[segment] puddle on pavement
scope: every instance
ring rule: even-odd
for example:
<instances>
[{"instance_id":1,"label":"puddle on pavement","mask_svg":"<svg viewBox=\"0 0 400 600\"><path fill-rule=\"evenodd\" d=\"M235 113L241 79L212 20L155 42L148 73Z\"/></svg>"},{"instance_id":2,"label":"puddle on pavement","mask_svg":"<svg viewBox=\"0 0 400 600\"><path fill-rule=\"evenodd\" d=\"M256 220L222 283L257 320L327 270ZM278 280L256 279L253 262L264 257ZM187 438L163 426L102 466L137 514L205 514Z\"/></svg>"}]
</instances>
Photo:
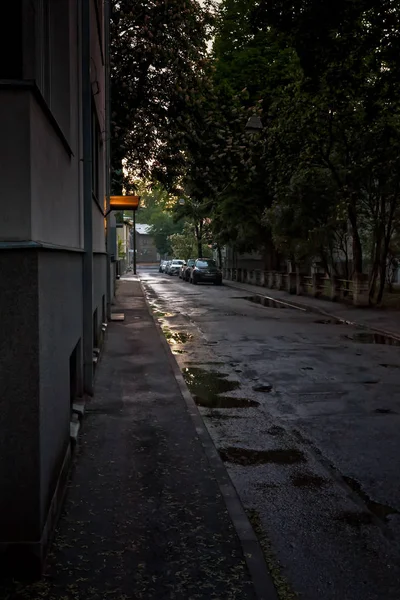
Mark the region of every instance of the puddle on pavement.
<instances>
[{"instance_id":1,"label":"puddle on pavement","mask_svg":"<svg viewBox=\"0 0 400 600\"><path fill-rule=\"evenodd\" d=\"M295 448L267 450L258 450L236 447L229 447L222 449L219 452L223 461L245 466L266 464L269 463L283 465L288 465L306 462L306 458L303 452Z\"/></svg>"},{"instance_id":2,"label":"puddle on pavement","mask_svg":"<svg viewBox=\"0 0 400 600\"><path fill-rule=\"evenodd\" d=\"M327 479L311 473L300 473L293 475L291 479L292 483L295 487L304 488L309 488L316 489L320 488L329 483Z\"/></svg>"},{"instance_id":3,"label":"puddle on pavement","mask_svg":"<svg viewBox=\"0 0 400 600\"><path fill-rule=\"evenodd\" d=\"M208 371L197 367L183 368L183 375L196 403L201 406L209 408L246 408L258 406L259 403L246 398L230 397L220 395L236 390L240 387L240 382L236 381L227 380L228 375L214 371Z\"/></svg>"},{"instance_id":4,"label":"puddle on pavement","mask_svg":"<svg viewBox=\"0 0 400 600\"><path fill-rule=\"evenodd\" d=\"M370 513L366 512L360 512L344 511L337 516L337 520L341 521L353 527L367 526L373 524L373 517Z\"/></svg>"},{"instance_id":5,"label":"puddle on pavement","mask_svg":"<svg viewBox=\"0 0 400 600\"><path fill-rule=\"evenodd\" d=\"M167 327L162 327L163 332L167 340L171 345L176 344L183 344L193 339L192 335L186 332L181 332L173 330Z\"/></svg>"},{"instance_id":6,"label":"puddle on pavement","mask_svg":"<svg viewBox=\"0 0 400 600\"><path fill-rule=\"evenodd\" d=\"M336 324L337 322L330 319L318 319L314 321L314 323L319 324Z\"/></svg>"},{"instance_id":7,"label":"puddle on pavement","mask_svg":"<svg viewBox=\"0 0 400 600\"><path fill-rule=\"evenodd\" d=\"M207 418L215 420L223 420L238 419L242 419L243 417L236 415L232 415L226 414L212 410L207 414Z\"/></svg>"},{"instance_id":8,"label":"puddle on pavement","mask_svg":"<svg viewBox=\"0 0 400 600\"><path fill-rule=\"evenodd\" d=\"M345 338L357 343L366 344L374 344L387 345L400 346L400 341L392 337L370 332L359 332L361 333L356 333L351 336L345 336Z\"/></svg>"},{"instance_id":9,"label":"puddle on pavement","mask_svg":"<svg viewBox=\"0 0 400 600\"><path fill-rule=\"evenodd\" d=\"M265 383L267 384L258 384L254 385L252 389L256 392L269 393L272 391L273 387L271 384Z\"/></svg>"},{"instance_id":10,"label":"puddle on pavement","mask_svg":"<svg viewBox=\"0 0 400 600\"><path fill-rule=\"evenodd\" d=\"M187 366L209 365L216 366L220 366L225 364L224 362L212 361L189 361L185 364L187 364Z\"/></svg>"},{"instance_id":11,"label":"puddle on pavement","mask_svg":"<svg viewBox=\"0 0 400 600\"><path fill-rule=\"evenodd\" d=\"M272 298L258 295L254 295L252 296L248 296L234 297L234 299L238 299L245 300L261 305L265 307L281 309L292 309L300 311L301 309L293 305L278 301Z\"/></svg>"},{"instance_id":12,"label":"puddle on pavement","mask_svg":"<svg viewBox=\"0 0 400 600\"><path fill-rule=\"evenodd\" d=\"M387 518L391 515L395 514L399 514L399 511L388 505L382 504L371 500L367 493L363 491L359 482L352 478L347 476L343 476L344 480L347 484L365 503L369 511L374 515L387 523ZM348 513L352 515L354 513Z\"/></svg>"},{"instance_id":13,"label":"puddle on pavement","mask_svg":"<svg viewBox=\"0 0 400 600\"><path fill-rule=\"evenodd\" d=\"M286 433L285 429L283 427L275 425L272 426L265 432L270 435L275 436L281 435Z\"/></svg>"}]
</instances>

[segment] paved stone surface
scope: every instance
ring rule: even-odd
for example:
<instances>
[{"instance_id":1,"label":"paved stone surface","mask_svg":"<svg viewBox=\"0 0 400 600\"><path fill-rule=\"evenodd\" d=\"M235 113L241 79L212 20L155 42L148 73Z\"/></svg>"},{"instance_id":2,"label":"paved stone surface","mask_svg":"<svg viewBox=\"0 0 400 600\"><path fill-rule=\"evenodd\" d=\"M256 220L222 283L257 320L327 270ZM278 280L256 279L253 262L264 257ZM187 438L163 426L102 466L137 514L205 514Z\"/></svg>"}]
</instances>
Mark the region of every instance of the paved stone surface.
<instances>
[{"instance_id":1,"label":"paved stone surface","mask_svg":"<svg viewBox=\"0 0 400 600\"><path fill-rule=\"evenodd\" d=\"M227 466L244 505L260 536L281 598L301 597L310 600L397 600L400 596L400 388L400 347L368 343L356 337L360 330L310 312L261 306L248 301L249 290L205 285L194 286L173 278L148 271L141 274L149 299L200 409L209 431Z\"/></svg>"},{"instance_id":2,"label":"paved stone surface","mask_svg":"<svg viewBox=\"0 0 400 600\"><path fill-rule=\"evenodd\" d=\"M125 313L125 321L109 324L105 351L98 366L95 398L87 408L79 450L63 516L61 520L45 577L42 582L29 586L15 584L1 587L0 598L10 600L14 598L73 600L201 599L242 600L255 598L243 558L240 544L227 512L218 487L179 390L157 330L145 304L138 282L121 280L116 311Z\"/></svg>"},{"instance_id":3,"label":"paved stone surface","mask_svg":"<svg viewBox=\"0 0 400 600\"><path fill-rule=\"evenodd\" d=\"M388 310L376 308L358 308L353 306L306 296L302 296L292 295L286 292L253 285L238 283L224 280L225 285L231 286L237 289L246 290L255 294L261 294L289 302L298 303L308 307L326 312L344 321L349 321L367 327L385 331L400 337L400 312L396 310Z\"/></svg>"}]
</instances>

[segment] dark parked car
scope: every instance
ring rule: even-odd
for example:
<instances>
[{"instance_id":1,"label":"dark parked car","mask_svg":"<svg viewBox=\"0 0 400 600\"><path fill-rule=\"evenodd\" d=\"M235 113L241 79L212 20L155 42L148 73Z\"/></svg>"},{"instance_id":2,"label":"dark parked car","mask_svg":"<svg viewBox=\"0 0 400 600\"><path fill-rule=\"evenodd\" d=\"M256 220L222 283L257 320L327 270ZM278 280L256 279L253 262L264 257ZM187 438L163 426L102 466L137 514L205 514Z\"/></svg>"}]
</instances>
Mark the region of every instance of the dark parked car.
<instances>
[{"instance_id":1,"label":"dark parked car","mask_svg":"<svg viewBox=\"0 0 400 600\"><path fill-rule=\"evenodd\" d=\"M190 275L190 282L195 285L200 282L208 282L213 283L216 285L222 285L222 272L218 268L214 260L210 259L197 259L193 268Z\"/></svg>"},{"instance_id":2,"label":"dark parked car","mask_svg":"<svg viewBox=\"0 0 400 600\"><path fill-rule=\"evenodd\" d=\"M188 259L187 264L183 265L180 272L179 276L185 281L189 281L190 277L191 271L195 264L195 259Z\"/></svg>"}]
</instances>

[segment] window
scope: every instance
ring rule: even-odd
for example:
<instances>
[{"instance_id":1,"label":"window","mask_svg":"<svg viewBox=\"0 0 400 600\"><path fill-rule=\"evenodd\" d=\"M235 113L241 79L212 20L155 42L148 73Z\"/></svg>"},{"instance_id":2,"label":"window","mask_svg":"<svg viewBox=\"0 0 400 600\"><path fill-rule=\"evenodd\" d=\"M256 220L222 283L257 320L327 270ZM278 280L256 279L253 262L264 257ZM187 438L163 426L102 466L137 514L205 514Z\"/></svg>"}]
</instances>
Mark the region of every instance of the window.
<instances>
[{"instance_id":1,"label":"window","mask_svg":"<svg viewBox=\"0 0 400 600\"><path fill-rule=\"evenodd\" d=\"M70 117L70 29L69 0L35 0L34 4L36 12L35 25L35 54L34 77L38 88L65 136L69 137Z\"/></svg>"},{"instance_id":2,"label":"window","mask_svg":"<svg viewBox=\"0 0 400 600\"><path fill-rule=\"evenodd\" d=\"M36 23L35 32L36 52L35 77L36 83L48 105L50 106L50 73L51 69L50 62L50 13L49 0L37 0L36 5Z\"/></svg>"},{"instance_id":3,"label":"window","mask_svg":"<svg viewBox=\"0 0 400 600\"><path fill-rule=\"evenodd\" d=\"M23 41L22 0L14 0L11 2L3 2L1 7L0 30L0 79L21 79L23 76Z\"/></svg>"},{"instance_id":4,"label":"window","mask_svg":"<svg viewBox=\"0 0 400 600\"><path fill-rule=\"evenodd\" d=\"M211 260L203 259L201 260L197 260L196 263L195 263L197 267L202 268L212 267L216 267L216 264L214 260Z\"/></svg>"}]
</instances>

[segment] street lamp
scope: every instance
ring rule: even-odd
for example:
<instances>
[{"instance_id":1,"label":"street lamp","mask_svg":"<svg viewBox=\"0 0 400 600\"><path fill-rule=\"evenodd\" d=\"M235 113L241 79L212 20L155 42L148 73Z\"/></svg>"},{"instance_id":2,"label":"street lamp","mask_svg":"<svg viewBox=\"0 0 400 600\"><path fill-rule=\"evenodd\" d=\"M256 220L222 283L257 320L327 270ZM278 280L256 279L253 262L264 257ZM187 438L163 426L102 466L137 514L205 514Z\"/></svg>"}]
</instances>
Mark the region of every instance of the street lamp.
<instances>
[{"instance_id":1,"label":"street lamp","mask_svg":"<svg viewBox=\"0 0 400 600\"><path fill-rule=\"evenodd\" d=\"M245 127L246 131L251 132L258 132L262 130L263 129L263 125L261 119L256 115L252 115L248 120Z\"/></svg>"}]
</instances>

